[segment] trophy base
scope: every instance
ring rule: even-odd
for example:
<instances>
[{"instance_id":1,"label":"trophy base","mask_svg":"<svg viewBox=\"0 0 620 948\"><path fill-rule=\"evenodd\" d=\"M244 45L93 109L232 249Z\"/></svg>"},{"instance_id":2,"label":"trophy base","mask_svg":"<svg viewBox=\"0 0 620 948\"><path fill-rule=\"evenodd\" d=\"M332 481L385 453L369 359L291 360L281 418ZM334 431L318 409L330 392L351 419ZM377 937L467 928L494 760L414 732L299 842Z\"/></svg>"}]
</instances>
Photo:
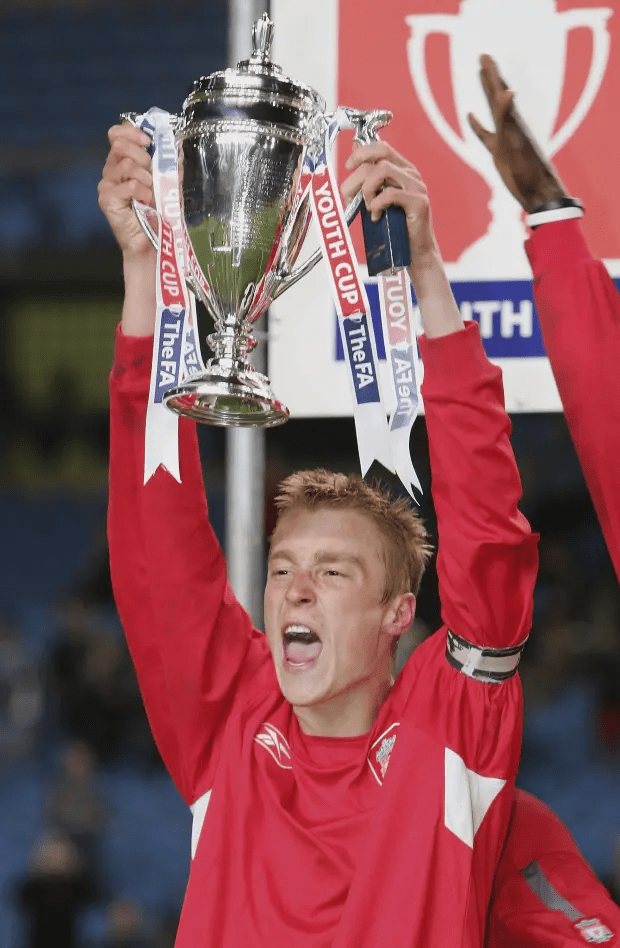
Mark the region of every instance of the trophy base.
<instances>
[{"instance_id":1,"label":"trophy base","mask_svg":"<svg viewBox=\"0 0 620 948\"><path fill-rule=\"evenodd\" d=\"M203 423L221 427L273 427L283 423L289 419L289 410L273 396L266 378L258 373L243 373L199 375L188 378L178 387L168 391L163 399L166 406L181 415Z\"/></svg>"}]
</instances>

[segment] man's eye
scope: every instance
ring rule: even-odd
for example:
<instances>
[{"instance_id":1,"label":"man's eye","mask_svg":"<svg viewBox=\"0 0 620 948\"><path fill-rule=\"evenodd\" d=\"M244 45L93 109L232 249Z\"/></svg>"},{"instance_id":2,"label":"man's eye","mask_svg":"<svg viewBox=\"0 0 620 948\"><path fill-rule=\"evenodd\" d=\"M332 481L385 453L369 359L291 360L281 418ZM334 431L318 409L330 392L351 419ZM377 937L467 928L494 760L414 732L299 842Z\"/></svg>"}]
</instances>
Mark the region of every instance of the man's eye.
<instances>
[{"instance_id":1,"label":"man's eye","mask_svg":"<svg viewBox=\"0 0 620 948\"><path fill-rule=\"evenodd\" d=\"M344 575L338 570L334 569L330 569L326 571L326 574L330 576L340 576Z\"/></svg>"}]
</instances>

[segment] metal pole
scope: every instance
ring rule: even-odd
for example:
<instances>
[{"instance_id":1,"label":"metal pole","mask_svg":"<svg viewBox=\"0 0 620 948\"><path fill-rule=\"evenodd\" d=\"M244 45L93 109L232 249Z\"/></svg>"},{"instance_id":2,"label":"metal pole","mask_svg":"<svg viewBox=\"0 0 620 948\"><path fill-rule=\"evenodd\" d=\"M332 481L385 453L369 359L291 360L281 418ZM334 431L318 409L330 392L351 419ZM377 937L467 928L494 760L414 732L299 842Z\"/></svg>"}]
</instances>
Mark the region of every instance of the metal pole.
<instances>
[{"instance_id":1,"label":"metal pole","mask_svg":"<svg viewBox=\"0 0 620 948\"><path fill-rule=\"evenodd\" d=\"M262 624L264 576L263 517L265 490L265 431L259 428L228 428L227 433L226 450L226 548L229 580L237 597L257 625ZM268 10L268 0L229 0L228 62L232 66L251 55L252 26L255 20ZM263 341L253 354L252 361L260 371L265 371L265 345Z\"/></svg>"}]
</instances>

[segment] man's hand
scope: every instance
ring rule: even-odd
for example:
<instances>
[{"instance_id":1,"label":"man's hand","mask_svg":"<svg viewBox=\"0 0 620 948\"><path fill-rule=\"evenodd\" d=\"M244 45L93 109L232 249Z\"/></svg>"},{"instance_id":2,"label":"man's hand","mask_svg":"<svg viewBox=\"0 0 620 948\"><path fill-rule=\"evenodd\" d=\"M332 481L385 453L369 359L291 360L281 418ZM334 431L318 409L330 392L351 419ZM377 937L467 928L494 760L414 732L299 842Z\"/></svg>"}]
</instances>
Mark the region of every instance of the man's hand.
<instances>
[{"instance_id":1,"label":"man's hand","mask_svg":"<svg viewBox=\"0 0 620 948\"><path fill-rule=\"evenodd\" d=\"M111 147L98 188L99 205L106 216L123 255L125 294L122 316L123 332L127 335L136 336L151 335L154 331L156 307L155 291L156 271L156 252L138 222L131 203L133 199L148 205L154 204L151 158L144 148L150 144L149 136L128 122L111 128L108 134Z\"/></svg>"},{"instance_id":2,"label":"man's hand","mask_svg":"<svg viewBox=\"0 0 620 948\"><path fill-rule=\"evenodd\" d=\"M495 132L487 131L471 112L468 117L470 126L491 154L504 183L526 212L530 213L542 204L568 195L556 171L543 155L538 145L514 105L514 94L507 86L500 74L494 61L490 56L483 54L480 59L480 79L490 107L495 126Z\"/></svg>"},{"instance_id":3,"label":"man's hand","mask_svg":"<svg viewBox=\"0 0 620 948\"><path fill-rule=\"evenodd\" d=\"M109 223L125 259L154 256L155 252L139 224L132 207L132 199L149 205L153 205L153 185L151 171L151 158L144 148L150 144L150 137L130 123L112 126L108 133L110 149L98 188L99 204Z\"/></svg>"},{"instance_id":4,"label":"man's hand","mask_svg":"<svg viewBox=\"0 0 620 948\"><path fill-rule=\"evenodd\" d=\"M409 273L420 309L424 330L427 337L437 337L461 330L464 325L454 300L433 231L428 194L420 175L414 166L385 142L381 141L368 145L356 145L345 166L352 172L341 187L344 203L349 203L361 187L366 206L375 221L389 205L399 206L405 210L410 247L411 261Z\"/></svg>"},{"instance_id":5,"label":"man's hand","mask_svg":"<svg viewBox=\"0 0 620 948\"><path fill-rule=\"evenodd\" d=\"M416 168L383 140L369 145L354 144L353 151L345 166L352 172L342 185L341 189L345 207L361 188L366 206L375 222L388 206L395 205L404 209L406 216L412 261L412 265L429 254L438 252L432 228L429 201L426 188Z\"/></svg>"}]
</instances>

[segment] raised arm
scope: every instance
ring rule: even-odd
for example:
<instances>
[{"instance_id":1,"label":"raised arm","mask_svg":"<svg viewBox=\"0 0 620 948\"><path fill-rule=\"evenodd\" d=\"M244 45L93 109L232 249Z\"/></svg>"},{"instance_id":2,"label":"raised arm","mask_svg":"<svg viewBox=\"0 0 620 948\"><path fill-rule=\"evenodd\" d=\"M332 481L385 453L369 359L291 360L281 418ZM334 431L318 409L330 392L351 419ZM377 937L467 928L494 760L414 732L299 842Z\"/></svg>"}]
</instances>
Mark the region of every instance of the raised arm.
<instances>
[{"instance_id":1,"label":"raised arm","mask_svg":"<svg viewBox=\"0 0 620 948\"><path fill-rule=\"evenodd\" d=\"M617 574L620 579L620 474L614 461L620 454L620 385L618 381L618 366L620 362L620 299L613 283L602 263L592 258L576 220L565 220L536 226L526 246L534 274L534 294L543 337L564 409L567 422ZM504 182L515 198L528 213L549 202L568 198L568 193L552 165L545 158L513 103L514 94L507 88L493 60L484 55L481 60L481 80L493 114L495 131L488 131L472 116L469 121L481 140L491 153Z\"/></svg>"},{"instance_id":2,"label":"raised arm","mask_svg":"<svg viewBox=\"0 0 620 948\"><path fill-rule=\"evenodd\" d=\"M425 372L423 390L431 460L433 497L438 519L439 537L438 570L444 621L452 631L471 644L497 649L520 645L528 635L531 618L532 593L537 567L536 540L517 506L521 493L520 480L509 441L510 424L504 408L501 372L486 359L476 324L464 324L455 303L433 233L427 192L417 170L384 142L355 149L349 163L352 173L343 187L345 199L362 186L369 211L377 215L390 203L403 207L406 212L412 259L410 274L420 309L425 335L419 339Z\"/></svg>"},{"instance_id":3,"label":"raised arm","mask_svg":"<svg viewBox=\"0 0 620 948\"><path fill-rule=\"evenodd\" d=\"M620 382L618 376L620 361L620 297L603 264L591 257L578 222L571 220L543 225L535 230L526 247L534 275L534 294L546 349L549 357L571 435L617 575L620 580L620 472L616 460L620 455Z\"/></svg>"},{"instance_id":4,"label":"raised arm","mask_svg":"<svg viewBox=\"0 0 620 948\"><path fill-rule=\"evenodd\" d=\"M162 468L143 486L144 434L151 359L154 316L155 254L143 235L137 231L130 202L132 197L148 202L152 196L148 158L138 131L125 125L110 131L111 150L100 187L100 204L122 249L126 291L122 327L117 336L115 362L111 377L111 425L109 527L111 568L116 600L154 735L169 771L187 803L194 803L210 786L224 723L245 681L257 681L255 672L269 661L263 636L255 630L228 586L224 559L209 522L194 424L184 419L180 421L180 485Z\"/></svg>"}]
</instances>

